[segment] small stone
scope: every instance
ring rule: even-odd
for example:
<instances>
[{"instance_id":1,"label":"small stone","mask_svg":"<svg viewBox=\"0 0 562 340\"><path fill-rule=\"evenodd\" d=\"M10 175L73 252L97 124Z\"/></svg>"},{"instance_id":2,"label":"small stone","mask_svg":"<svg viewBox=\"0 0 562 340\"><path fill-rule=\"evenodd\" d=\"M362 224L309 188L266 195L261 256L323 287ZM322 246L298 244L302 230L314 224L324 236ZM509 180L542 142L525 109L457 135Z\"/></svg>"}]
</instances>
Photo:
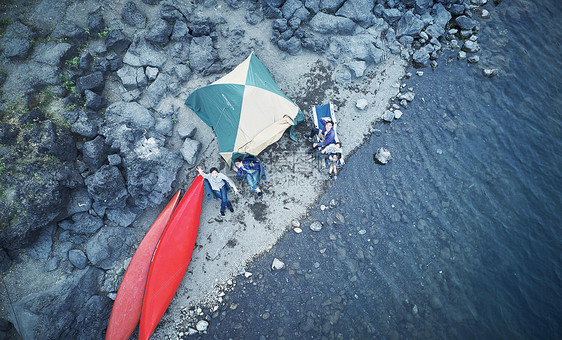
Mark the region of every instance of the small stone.
<instances>
[{"instance_id":1,"label":"small stone","mask_svg":"<svg viewBox=\"0 0 562 340\"><path fill-rule=\"evenodd\" d=\"M245 272L244 275L247 279L248 278L252 276L253 274L250 272Z\"/></svg>"},{"instance_id":2,"label":"small stone","mask_svg":"<svg viewBox=\"0 0 562 340\"><path fill-rule=\"evenodd\" d=\"M490 12L488 11L489 10L483 9L480 14L480 16L485 19L491 18L490 17Z\"/></svg>"},{"instance_id":3,"label":"small stone","mask_svg":"<svg viewBox=\"0 0 562 340\"><path fill-rule=\"evenodd\" d=\"M475 64L479 62L479 56L475 55L471 56L470 56L467 61L472 64Z\"/></svg>"},{"instance_id":4,"label":"small stone","mask_svg":"<svg viewBox=\"0 0 562 340\"><path fill-rule=\"evenodd\" d=\"M416 75L421 77L422 75L423 77L424 72L422 71L418 71L417 70Z\"/></svg>"},{"instance_id":5,"label":"small stone","mask_svg":"<svg viewBox=\"0 0 562 340\"><path fill-rule=\"evenodd\" d=\"M295 233L299 234L302 233L302 229L298 227L293 229Z\"/></svg>"},{"instance_id":6,"label":"small stone","mask_svg":"<svg viewBox=\"0 0 562 340\"><path fill-rule=\"evenodd\" d=\"M364 229L360 230L358 233L360 234L358 235L362 235L366 234L366 230Z\"/></svg>"},{"instance_id":7,"label":"small stone","mask_svg":"<svg viewBox=\"0 0 562 340\"><path fill-rule=\"evenodd\" d=\"M197 323L196 327L197 331L202 332L206 331L208 327L209 323L205 320L201 320Z\"/></svg>"},{"instance_id":8,"label":"small stone","mask_svg":"<svg viewBox=\"0 0 562 340\"><path fill-rule=\"evenodd\" d=\"M262 314L262 318L265 320L269 319L270 315L270 313L268 312L266 312Z\"/></svg>"},{"instance_id":9,"label":"small stone","mask_svg":"<svg viewBox=\"0 0 562 340\"><path fill-rule=\"evenodd\" d=\"M340 224L341 222L342 224L346 221L345 220L344 216L340 213L336 213L335 217L336 217Z\"/></svg>"},{"instance_id":10,"label":"small stone","mask_svg":"<svg viewBox=\"0 0 562 340\"><path fill-rule=\"evenodd\" d=\"M312 223L309 228L313 231L317 231L316 232L321 230L322 228L322 224L320 222L316 221Z\"/></svg>"},{"instance_id":11,"label":"small stone","mask_svg":"<svg viewBox=\"0 0 562 340\"><path fill-rule=\"evenodd\" d=\"M313 265L315 269L318 269L320 267L320 263L319 262L315 262Z\"/></svg>"},{"instance_id":12,"label":"small stone","mask_svg":"<svg viewBox=\"0 0 562 340\"><path fill-rule=\"evenodd\" d=\"M377 161L382 164L386 164L391 159L391 155L389 151L385 148L382 147L378 149L375 155L375 161Z\"/></svg>"},{"instance_id":13,"label":"small stone","mask_svg":"<svg viewBox=\"0 0 562 340\"><path fill-rule=\"evenodd\" d=\"M292 226L296 228L300 227L300 222L297 220L293 220L292 222Z\"/></svg>"},{"instance_id":14,"label":"small stone","mask_svg":"<svg viewBox=\"0 0 562 340\"><path fill-rule=\"evenodd\" d=\"M465 51L459 51L457 55L457 59L459 60L463 60L466 59L467 55Z\"/></svg>"},{"instance_id":15,"label":"small stone","mask_svg":"<svg viewBox=\"0 0 562 340\"><path fill-rule=\"evenodd\" d=\"M356 103L356 107L361 110L363 110L367 107L368 103L369 102L365 99L358 99Z\"/></svg>"},{"instance_id":16,"label":"small stone","mask_svg":"<svg viewBox=\"0 0 562 340\"><path fill-rule=\"evenodd\" d=\"M483 69L482 70L482 75L488 78L491 78L497 75L498 73L498 69L495 69L485 68Z\"/></svg>"},{"instance_id":17,"label":"small stone","mask_svg":"<svg viewBox=\"0 0 562 340\"><path fill-rule=\"evenodd\" d=\"M401 110L395 110L394 113L394 118L396 119L400 119L403 113Z\"/></svg>"},{"instance_id":18,"label":"small stone","mask_svg":"<svg viewBox=\"0 0 562 340\"><path fill-rule=\"evenodd\" d=\"M418 309L417 305L414 305L414 307L412 309L413 314L416 315L418 314Z\"/></svg>"},{"instance_id":19,"label":"small stone","mask_svg":"<svg viewBox=\"0 0 562 340\"><path fill-rule=\"evenodd\" d=\"M274 258L271 268L273 269L271 270L279 270L284 268L285 264L283 262L276 258Z\"/></svg>"},{"instance_id":20,"label":"small stone","mask_svg":"<svg viewBox=\"0 0 562 340\"><path fill-rule=\"evenodd\" d=\"M328 207L326 205L322 204L320 207L321 211L323 211L327 209Z\"/></svg>"}]
</instances>

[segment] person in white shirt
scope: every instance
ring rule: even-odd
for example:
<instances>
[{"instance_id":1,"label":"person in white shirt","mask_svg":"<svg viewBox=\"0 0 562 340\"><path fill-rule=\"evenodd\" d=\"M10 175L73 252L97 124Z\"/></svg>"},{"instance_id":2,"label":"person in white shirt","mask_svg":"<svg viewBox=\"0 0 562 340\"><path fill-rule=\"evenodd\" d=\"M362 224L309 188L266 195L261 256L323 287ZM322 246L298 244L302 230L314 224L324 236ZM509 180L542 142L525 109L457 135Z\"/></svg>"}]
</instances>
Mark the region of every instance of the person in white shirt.
<instances>
[{"instance_id":1,"label":"person in white shirt","mask_svg":"<svg viewBox=\"0 0 562 340\"><path fill-rule=\"evenodd\" d=\"M228 208L232 213L234 210L231 203L228 199L227 193L228 189L227 183L234 191L237 195L238 191L236 186L232 180L225 175L219 172L217 168L215 167L210 168L210 173L204 173L201 167L197 167L197 170L202 177L207 180L211 187L212 192L214 197L221 200L221 207L220 212L223 217L225 214L225 209Z\"/></svg>"}]
</instances>

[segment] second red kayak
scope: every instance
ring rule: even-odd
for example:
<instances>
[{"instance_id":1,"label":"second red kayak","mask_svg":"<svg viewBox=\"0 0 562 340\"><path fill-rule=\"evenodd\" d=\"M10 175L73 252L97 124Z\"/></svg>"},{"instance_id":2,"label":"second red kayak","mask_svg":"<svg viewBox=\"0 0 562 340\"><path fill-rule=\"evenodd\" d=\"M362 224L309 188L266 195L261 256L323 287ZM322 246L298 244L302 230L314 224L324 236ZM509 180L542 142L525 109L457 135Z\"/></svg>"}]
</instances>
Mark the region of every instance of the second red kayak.
<instances>
[{"instance_id":1,"label":"second red kayak","mask_svg":"<svg viewBox=\"0 0 562 340\"><path fill-rule=\"evenodd\" d=\"M198 174L175 210L158 244L151 262L142 307L139 329L139 340L147 340L152 333L171 302L186 272L193 252L197 236L203 197L203 178Z\"/></svg>"},{"instance_id":2,"label":"second red kayak","mask_svg":"<svg viewBox=\"0 0 562 340\"><path fill-rule=\"evenodd\" d=\"M128 266L121 283L115 300L113 306L105 338L107 340L127 340L130 336L138 324L140 319L143 296L149 271L150 263L157 245L178 203L180 196L179 190L157 218L141 242Z\"/></svg>"}]
</instances>

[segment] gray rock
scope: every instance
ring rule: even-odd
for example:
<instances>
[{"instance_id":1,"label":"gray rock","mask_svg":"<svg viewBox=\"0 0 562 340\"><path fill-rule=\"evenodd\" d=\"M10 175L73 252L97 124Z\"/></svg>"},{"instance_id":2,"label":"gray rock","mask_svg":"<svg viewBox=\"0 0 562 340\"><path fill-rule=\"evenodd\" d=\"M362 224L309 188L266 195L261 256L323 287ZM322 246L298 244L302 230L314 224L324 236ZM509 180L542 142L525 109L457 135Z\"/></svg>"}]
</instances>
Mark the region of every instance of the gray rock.
<instances>
[{"instance_id":1,"label":"gray rock","mask_svg":"<svg viewBox=\"0 0 562 340\"><path fill-rule=\"evenodd\" d=\"M455 21L458 27L462 30L473 30L476 25L476 22L472 19L466 16L463 15L456 18Z\"/></svg>"},{"instance_id":2,"label":"gray rock","mask_svg":"<svg viewBox=\"0 0 562 340\"><path fill-rule=\"evenodd\" d=\"M103 118L99 115L89 111L81 111L78 118L71 126L71 130L72 132L88 138L93 138L97 136L99 129L103 122Z\"/></svg>"},{"instance_id":3,"label":"gray rock","mask_svg":"<svg viewBox=\"0 0 562 340\"><path fill-rule=\"evenodd\" d=\"M100 167L106 162L109 151L105 143L105 139L101 136L98 135L94 140L88 141L84 143L82 150L83 158L83 162L92 170L96 170Z\"/></svg>"},{"instance_id":4,"label":"gray rock","mask_svg":"<svg viewBox=\"0 0 562 340\"><path fill-rule=\"evenodd\" d=\"M189 121L182 120L177 123L178 127L177 130L178 134L181 139L188 138L192 138L195 134L197 132L197 128L193 123Z\"/></svg>"},{"instance_id":5,"label":"gray rock","mask_svg":"<svg viewBox=\"0 0 562 340\"><path fill-rule=\"evenodd\" d=\"M286 51L287 52L291 55L296 55L300 53L302 49L302 47L300 39L294 36L287 40L288 41L283 40L279 40L278 42L278 46L282 51Z\"/></svg>"},{"instance_id":6,"label":"gray rock","mask_svg":"<svg viewBox=\"0 0 562 340\"><path fill-rule=\"evenodd\" d=\"M72 218L73 223L70 225L72 231L78 234L83 234L87 235L89 234L93 234L99 230L103 226L103 222L101 218L92 215L87 212L81 212L73 215Z\"/></svg>"},{"instance_id":7,"label":"gray rock","mask_svg":"<svg viewBox=\"0 0 562 340\"><path fill-rule=\"evenodd\" d=\"M486 68L482 69L482 75L488 78L491 78L497 75L498 75L499 72L498 69L490 68Z\"/></svg>"},{"instance_id":8,"label":"gray rock","mask_svg":"<svg viewBox=\"0 0 562 340\"><path fill-rule=\"evenodd\" d=\"M172 136L174 124L171 117L166 117L162 118L157 118L156 120L155 131L165 136Z\"/></svg>"},{"instance_id":9,"label":"gray rock","mask_svg":"<svg viewBox=\"0 0 562 340\"><path fill-rule=\"evenodd\" d=\"M35 47L34 52L32 56L33 60L43 63L56 66L61 66L64 60L68 59L72 46L67 43L57 43L51 40L50 42L39 44Z\"/></svg>"},{"instance_id":10,"label":"gray rock","mask_svg":"<svg viewBox=\"0 0 562 340\"><path fill-rule=\"evenodd\" d=\"M341 8L336 12L336 15L345 17L352 20L358 24L363 27L367 27L373 24L376 18L372 13L373 6L373 1L369 0L348 0L343 3Z\"/></svg>"},{"instance_id":11,"label":"gray rock","mask_svg":"<svg viewBox=\"0 0 562 340\"><path fill-rule=\"evenodd\" d=\"M77 268L79 269L83 269L86 267L87 263L87 258L83 251L77 249L73 249L68 252L68 258L71 264Z\"/></svg>"},{"instance_id":12,"label":"gray rock","mask_svg":"<svg viewBox=\"0 0 562 340\"><path fill-rule=\"evenodd\" d=\"M85 96L85 108L90 110L97 111L103 109L103 108L106 104L106 100L101 96L89 90L85 90L84 92Z\"/></svg>"},{"instance_id":13,"label":"gray rock","mask_svg":"<svg viewBox=\"0 0 562 340\"><path fill-rule=\"evenodd\" d=\"M335 13L342 5L345 1L346 0L320 0L319 5L320 10L324 10L329 13Z\"/></svg>"},{"instance_id":14,"label":"gray rock","mask_svg":"<svg viewBox=\"0 0 562 340\"><path fill-rule=\"evenodd\" d=\"M57 256L49 258L45 264L44 269L47 272L51 272L57 269L58 269L60 260L59 257L55 257Z\"/></svg>"},{"instance_id":15,"label":"gray rock","mask_svg":"<svg viewBox=\"0 0 562 340\"><path fill-rule=\"evenodd\" d=\"M65 334L64 338L83 339L93 339L99 336L99 332L107 326L107 322L104 318L100 318L99 315L109 315L111 311L112 303L109 298L96 295L90 297L84 306L79 311L74 324L71 330L68 330L68 334Z\"/></svg>"},{"instance_id":16,"label":"gray rock","mask_svg":"<svg viewBox=\"0 0 562 340\"><path fill-rule=\"evenodd\" d=\"M350 35L354 33L357 26L351 19L336 16L319 12L310 20L309 25L312 31L323 34L346 35Z\"/></svg>"},{"instance_id":17,"label":"gray rock","mask_svg":"<svg viewBox=\"0 0 562 340\"><path fill-rule=\"evenodd\" d=\"M156 48L145 40L141 38L136 38L133 42L129 47L123 59L123 63L136 67L141 67L150 66L159 68L163 67L167 60L165 52Z\"/></svg>"},{"instance_id":18,"label":"gray rock","mask_svg":"<svg viewBox=\"0 0 562 340\"><path fill-rule=\"evenodd\" d=\"M194 37L191 42L189 50L190 50L189 57L190 67L197 72L201 72L205 73L214 63L218 61L218 55L216 51L213 46L212 39L208 36L204 36L202 37Z\"/></svg>"},{"instance_id":19,"label":"gray rock","mask_svg":"<svg viewBox=\"0 0 562 340\"><path fill-rule=\"evenodd\" d=\"M200 320L196 325L196 327L197 331L201 332L205 332L207 329L209 325L209 322L205 320Z\"/></svg>"},{"instance_id":20,"label":"gray rock","mask_svg":"<svg viewBox=\"0 0 562 340\"><path fill-rule=\"evenodd\" d=\"M282 5L281 10L283 17L287 19L290 19L297 10L304 7L302 2L298 0L286 0L284 4Z\"/></svg>"},{"instance_id":21,"label":"gray rock","mask_svg":"<svg viewBox=\"0 0 562 340\"><path fill-rule=\"evenodd\" d=\"M479 62L479 56L475 55L471 55L473 56L468 57L467 61L472 64L475 64Z\"/></svg>"},{"instance_id":22,"label":"gray rock","mask_svg":"<svg viewBox=\"0 0 562 340\"><path fill-rule=\"evenodd\" d=\"M87 241L86 246L86 253L90 262L95 266L105 270L110 269L115 266L116 263L127 256L134 242L133 231L127 228L121 227L104 227L97 232L94 236Z\"/></svg>"},{"instance_id":23,"label":"gray rock","mask_svg":"<svg viewBox=\"0 0 562 340\"><path fill-rule=\"evenodd\" d=\"M411 102L413 101L415 97L415 93L410 91L407 92L403 93L402 93L398 95L398 98L401 100L407 100L405 101Z\"/></svg>"},{"instance_id":24,"label":"gray rock","mask_svg":"<svg viewBox=\"0 0 562 340\"><path fill-rule=\"evenodd\" d=\"M458 52L457 57L458 60L463 60L467 58L467 56L466 52L461 50L461 51Z\"/></svg>"},{"instance_id":25,"label":"gray rock","mask_svg":"<svg viewBox=\"0 0 562 340\"><path fill-rule=\"evenodd\" d=\"M82 188L82 189L73 190L70 195L70 199L67 205L67 215L70 216L82 212L88 212L92 205L92 200L87 190Z\"/></svg>"},{"instance_id":26,"label":"gray rock","mask_svg":"<svg viewBox=\"0 0 562 340\"><path fill-rule=\"evenodd\" d=\"M123 176L115 166L104 165L93 174L89 176L84 180L90 194L97 203L103 206L111 208L121 208L125 206L126 200L129 195L125 187L125 182Z\"/></svg>"},{"instance_id":27,"label":"gray rock","mask_svg":"<svg viewBox=\"0 0 562 340\"><path fill-rule=\"evenodd\" d=\"M187 2L179 0L166 0L161 2L160 13L161 18L168 21L173 22L179 19L183 19L184 20L190 18L194 10L195 4L192 2Z\"/></svg>"},{"instance_id":28,"label":"gray rock","mask_svg":"<svg viewBox=\"0 0 562 340\"><path fill-rule=\"evenodd\" d=\"M322 223L318 221L314 221L314 222L310 224L309 228L313 231L317 232L322 230Z\"/></svg>"},{"instance_id":29,"label":"gray rock","mask_svg":"<svg viewBox=\"0 0 562 340\"><path fill-rule=\"evenodd\" d=\"M400 110L395 110L394 113L394 118L396 119L400 119L403 114L404 113Z\"/></svg>"},{"instance_id":30,"label":"gray rock","mask_svg":"<svg viewBox=\"0 0 562 340\"><path fill-rule=\"evenodd\" d=\"M169 41L172 33L173 27L166 21L160 19L150 25L147 33L145 37L149 41L156 44L161 45L166 45Z\"/></svg>"},{"instance_id":31,"label":"gray rock","mask_svg":"<svg viewBox=\"0 0 562 340\"><path fill-rule=\"evenodd\" d=\"M327 38L315 36L316 35L309 35L311 36L304 37L301 42L303 48L305 48L317 53L324 53L327 49L329 45L329 41Z\"/></svg>"},{"instance_id":32,"label":"gray rock","mask_svg":"<svg viewBox=\"0 0 562 340\"><path fill-rule=\"evenodd\" d=\"M463 45L462 48L463 51L470 53L475 53L479 51L480 49L478 42L469 40L466 40Z\"/></svg>"},{"instance_id":33,"label":"gray rock","mask_svg":"<svg viewBox=\"0 0 562 340\"><path fill-rule=\"evenodd\" d=\"M175 22L170 39L173 41L184 42L190 42L192 38L192 37L189 33L188 26L186 22L181 20L179 20Z\"/></svg>"},{"instance_id":34,"label":"gray rock","mask_svg":"<svg viewBox=\"0 0 562 340\"><path fill-rule=\"evenodd\" d=\"M389 8L391 9L384 9L382 12L382 17L390 24L392 24L396 22L402 17L402 13L398 9L394 8Z\"/></svg>"},{"instance_id":35,"label":"gray rock","mask_svg":"<svg viewBox=\"0 0 562 340\"><path fill-rule=\"evenodd\" d=\"M31 48L31 44L27 40L19 38L5 38L0 40L0 50L3 50L3 56L9 59L25 59L29 53Z\"/></svg>"},{"instance_id":36,"label":"gray rock","mask_svg":"<svg viewBox=\"0 0 562 340\"><path fill-rule=\"evenodd\" d=\"M105 116L105 128L107 134L111 132L106 130L109 127L114 127L118 125L126 125L132 129L145 130L149 130L153 128L155 124L155 119L150 111L141 105L135 102L117 102L112 104L106 109ZM104 136L108 139L108 135Z\"/></svg>"},{"instance_id":37,"label":"gray rock","mask_svg":"<svg viewBox=\"0 0 562 340\"><path fill-rule=\"evenodd\" d=\"M95 13L94 14L90 14L88 17L88 26L89 34L92 35L97 35L103 32L106 26L103 17L103 15Z\"/></svg>"},{"instance_id":38,"label":"gray rock","mask_svg":"<svg viewBox=\"0 0 562 340\"><path fill-rule=\"evenodd\" d=\"M34 240L31 246L27 250L28 255L35 259L40 260L44 260L48 258L51 252L53 242L53 238L52 240L55 225L51 224L42 228L38 232L33 235Z\"/></svg>"},{"instance_id":39,"label":"gray rock","mask_svg":"<svg viewBox=\"0 0 562 340\"><path fill-rule=\"evenodd\" d=\"M138 68L127 65L125 65L117 71L117 74L121 81L124 87L129 90L134 89L138 87L137 80L137 69Z\"/></svg>"},{"instance_id":40,"label":"gray rock","mask_svg":"<svg viewBox=\"0 0 562 340\"><path fill-rule=\"evenodd\" d=\"M3 36L6 38L18 38L23 39L29 41L35 37L33 30L18 20L15 20L7 26Z\"/></svg>"},{"instance_id":41,"label":"gray rock","mask_svg":"<svg viewBox=\"0 0 562 340\"><path fill-rule=\"evenodd\" d=\"M412 57L413 59L413 63L415 67L425 67L429 66L430 59L430 55L426 49L422 48L423 49L418 50L414 53Z\"/></svg>"},{"instance_id":42,"label":"gray rock","mask_svg":"<svg viewBox=\"0 0 562 340\"><path fill-rule=\"evenodd\" d=\"M426 13L430 11L430 10L433 5L433 0L415 0L415 13L421 15Z\"/></svg>"},{"instance_id":43,"label":"gray rock","mask_svg":"<svg viewBox=\"0 0 562 340\"><path fill-rule=\"evenodd\" d=\"M365 99L364 98L357 100L356 105L357 108L361 110L363 110L367 107L368 103L369 102Z\"/></svg>"},{"instance_id":44,"label":"gray rock","mask_svg":"<svg viewBox=\"0 0 562 340\"><path fill-rule=\"evenodd\" d=\"M124 22L130 25L140 29L144 28L146 24L146 16L136 7L135 2L129 1L124 4L122 9L121 16Z\"/></svg>"},{"instance_id":45,"label":"gray rock","mask_svg":"<svg viewBox=\"0 0 562 340\"><path fill-rule=\"evenodd\" d=\"M121 53L127 49L131 44L131 40L120 30L111 30L105 38L105 42L106 46L109 51L113 51L117 53Z\"/></svg>"},{"instance_id":46,"label":"gray rock","mask_svg":"<svg viewBox=\"0 0 562 340\"><path fill-rule=\"evenodd\" d=\"M418 37L420 33L423 29L425 27L424 23L419 16L413 13L413 9L403 14L403 16L398 21L396 25L396 36L399 38L404 35L409 35L413 37Z\"/></svg>"},{"instance_id":47,"label":"gray rock","mask_svg":"<svg viewBox=\"0 0 562 340\"><path fill-rule=\"evenodd\" d=\"M148 66L145 70L145 74L148 80L150 81L154 81L157 77L159 73L159 69L157 68Z\"/></svg>"},{"instance_id":48,"label":"gray rock","mask_svg":"<svg viewBox=\"0 0 562 340\"><path fill-rule=\"evenodd\" d=\"M85 322L78 322L78 316L89 314L89 318L93 315L108 315L110 310L110 303L106 304L104 308L98 304L94 314L92 310L83 310L91 296L95 294L99 289L103 272L97 268L87 267L86 269L73 271L72 275L60 278L54 286L48 286L46 290L28 295L13 304L17 320L13 320L14 316L10 313L9 317L12 324L16 325L16 329L23 339L79 339L96 338L95 333L84 337L79 336L79 332L85 332L98 333L106 321L98 321L92 320L89 324ZM97 323L99 328L91 330Z\"/></svg>"},{"instance_id":49,"label":"gray rock","mask_svg":"<svg viewBox=\"0 0 562 340\"><path fill-rule=\"evenodd\" d=\"M285 264L283 262L276 258L275 257L271 266L271 269L274 270L280 270L284 268L285 266Z\"/></svg>"},{"instance_id":50,"label":"gray rock","mask_svg":"<svg viewBox=\"0 0 562 340\"><path fill-rule=\"evenodd\" d=\"M76 91L82 94L86 90L90 90L97 93L101 93L105 86L105 80L102 72L98 71L81 77L76 80Z\"/></svg>"},{"instance_id":51,"label":"gray rock","mask_svg":"<svg viewBox=\"0 0 562 340\"><path fill-rule=\"evenodd\" d=\"M107 219L115 226L123 227L127 227L131 225L137 217L138 213L131 209L126 207L122 209L107 209L106 212Z\"/></svg>"},{"instance_id":52,"label":"gray rock","mask_svg":"<svg viewBox=\"0 0 562 340\"><path fill-rule=\"evenodd\" d=\"M165 74L161 73L151 85L147 88L146 93L148 99L152 108L157 109L159 104L165 97L167 93L168 84L169 80L169 76Z\"/></svg>"},{"instance_id":53,"label":"gray rock","mask_svg":"<svg viewBox=\"0 0 562 340\"><path fill-rule=\"evenodd\" d=\"M352 60L348 62L344 65L351 71L352 76L355 78L360 78L365 74L366 66L366 62L362 60Z\"/></svg>"},{"instance_id":54,"label":"gray rock","mask_svg":"<svg viewBox=\"0 0 562 340\"><path fill-rule=\"evenodd\" d=\"M119 154L112 154L108 156L108 159L109 165L116 166L121 165L122 161L122 160Z\"/></svg>"},{"instance_id":55,"label":"gray rock","mask_svg":"<svg viewBox=\"0 0 562 340\"><path fill-rule=\"evenodd\" d=\"M168 72L169 78L168 87L168 91L174 96L178 96L185 88L185 84L190 78L192 73L190 68L187 65L181 64L179 65L175 65L172 70Z\"/></svg>"},{"instance_id":56,"label":"gray rock","mask_svg":"<svg viewBox=\"0 0 562 340\"><path fill-rule=\"evenodd\" d=\"M377 64L381 62L383 57L383 50L377 47L376 45L381 43L377 38L369 34L360 34L347 37L331 37L330 44L328 51L328 56L334 60L337 60L342 57L348 57L353 59L360 60Z\"/></svg>"},{"instance_id":57,"label":"gray rock","mask_svg":"<svg viewBox=\"0 0 562 340\"><path fill-rule=\"evenodd\" d=\"M58 21L56 27L50 35L50 38L54 40L63 40L69 42L73 46L80 46L85 43L89 39L88 35L84 29L75 24L71 22L63 21Z\"/></svg>"},{"instance_id":58,"label":"gray rock","mask_svg":"<svg viewBox=\"0 0 562 340\"><path fill-rule=\"evenodd\" d=\"M394 119L394 113L392 111L388 110L386 110L382 116L381 118L385 121L388 122L392 122Z\"/></svg>"},{"instance_id":59,"label":"gray rock","mask_svg":"<svg viewBox=\"0 0 562 340\"><path fill-rule=\"evenodd\" d=\"M201 148L201 143L198 141L188 138L186 138L182 146L181 150L180 150L184 160L186 161L189 166L191 166L195 165L197 158L199 152Z\"/></svg>"},{"instance_id":60,"label":"gray rock","mask_svg":"<svg viewBox=\"0 0 562 340\"><path fill-rule=\"evenodd\" d=\"M382 164L387 164L390 159L391 161L391 155L389 151L385 148L382 147L378 149L375 155L375 160Z\"/></svg>"}]
</instances>

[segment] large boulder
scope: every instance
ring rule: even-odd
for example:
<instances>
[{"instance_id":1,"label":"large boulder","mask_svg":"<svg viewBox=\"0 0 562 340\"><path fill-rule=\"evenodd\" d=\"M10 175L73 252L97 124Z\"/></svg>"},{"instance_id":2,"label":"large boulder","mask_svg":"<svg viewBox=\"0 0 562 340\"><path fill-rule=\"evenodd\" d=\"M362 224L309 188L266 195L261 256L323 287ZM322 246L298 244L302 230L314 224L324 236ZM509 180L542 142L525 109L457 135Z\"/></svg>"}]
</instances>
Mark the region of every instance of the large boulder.
<instances>
[{"instance_id":1,"label":"large boulder","mask_svg":"<svg viewBox=\"0 0 562 340\"><path fill-rule=\"evenodd\" d=\"M99 269L88 267L86 269L73 271L71 275L65 278L61 278L56 284L41 292L33 293L22 298L13 304L15 316L8 312L8 317L23 339L92 339L98 337L106 321L106 315L110 312L111 302L108 298L95 299L95 312L93 312L91 299L99 290L104 273ZM96 319L91 317L97 315Z\"/></svg>"},{"instance_id":2,"label":"large boulder","mask_svg":"<svg viewBox=\"0 0 562 340\"><path fill-rule=\"evenodd\" d=\"M129 196L125 186L125 180L117 167L108 165L104 165L93 174L87 177L85 181L88 191L95 201L102 206L111 208L120 207L124 207L126 203L126 200Z\"/></svg>"},{"instance_id":3,"label":"large boulder","mask_svg":"<svg viewBox=\"0 0 562 340\"><path fill-rule=\"evenodd\" d=\"M85 142L82 148L83 162L92 170L96 170L104 164L107 160L107 156L109 155L109 151L105 143L105 139L101 136L97 136L96 138L90 141Z\"/></svg>"},{"instance_id":4,"label":"large boulder","mask_svg":"<svg viewBox=\"0 0 562 340\"><path fill-rule=\"evenodd\" d=\"M396 37L399 38L404 35L409 35L413 37L418 37L422 30L424 29L425 25L422 19L417 15L413 13L413 9L404 14L396 24Z\"/></svg>"},{"instance_id":5,"label":"large boulder","mask_svg":"<svg viewBox=\"0 0 562 340\"><path fill-rule=\"evenodd\" d=\"M349 37L332 37L330 41L328 52L328 56L334 60L337 60L342 57L347 57L352 59L361 60L377 64L381 62L384 55L383 50L377 47L377 45L381 46L379 39L369 34L360 34Z\"/></svg>"},{"instance_id":6,"label":"large boulder","mask_svg":"<svg viewBox=\"0 0 562 340\"><path fill-rule=\"evenodd\" d=\"M120 53L126 50L131 44L131 40L120 30L111 30L108 34L105 39L105 43L108 50L113 51Z\"/></svg>"},{"instance_id":7,"label":"large boulder","mask_svg":"<svg viewBox=\"0 0 562 340\"><path fill-rule=\"evenodd\" d=\"M145 37L149 41L156 44L161 45L165 45L169 42L173 27L165 20L160 19L151 24Z\"/></svg>"},{"instance_id":8,"label":"large boulder","mask_svg":"<svg viewBox=\"0 0 562 340\"><path fill-rule=\"evenodd\" d=\"M190 50L189 57L189 64L192 69L198 72L203 72L209 69L218 59L218 54L214 48L212 40L209 36L203 36L199 37L194 37L191 42L189 50Z\"/></svg>"},{"instance_id":9,"label":"large boulder","mask_svg":"<svg viewBox=\"0 0 562 340\"><path fill-rule=\"evenodd\" d=\"M161 50L155 47L144 39L139 37L134 39L133 43L129 47L127 52L123 58L123 63L133 66L138 67L152 66L153 67L162 68L167 61L167 57L165 53Z\"/></svg>"},{"instance_id":10,"label":"large boulder","mask_svg":"<svg viewBox=\"0 0 562 340\"><path fill-rule=\"evenodd\" d=\"M95 266L105 270L113 268L116 263L126 257L129 253L130 249L135 242L132 229L121 227L104 227L97 232L94 236L87 241L86 246L86 253L89 261Z\"/></svg>"},{"instance_id":11,"label":"large boulder","mask_svg":"<svg viewBox=\"0 0 562 340\"><path fill-rule=\"evenodd\" d=\"M105 112L105 124L104 129L106 138L110 138L111 131L107 131L108 127L110 129L119 125L123 125L136 130L149 130L153 128L155 124L155 119L152 113L147 109L141 105L135 102L117 102L110 105Z\"/></svg>"},{"instance_id":12,"label":"large boulder","mask_svg":"<svg viewBox=\"0 0 562 340\"><path fill-rule=\"evenodd\" d=\"M0 40L0 48L3 52L2 55L6 58L16 60L21 60L26 58L29 53L31 49L31 44L27 40L20 38L4 38Z\"/></svg>"},{"instance_id":13,"label":"large boulder","mask_svg":"<svg viewBox=\"0 0 562 340\"><path fill-rule=\"evenodd\" d=\"M336 13L336 15L348 18L352 20L357 23L363 27L367 27L371 25L374 21L375 17L372 12L373 6L373 0L347 0L343 5Z\"/></svg>"}]
</instances>

